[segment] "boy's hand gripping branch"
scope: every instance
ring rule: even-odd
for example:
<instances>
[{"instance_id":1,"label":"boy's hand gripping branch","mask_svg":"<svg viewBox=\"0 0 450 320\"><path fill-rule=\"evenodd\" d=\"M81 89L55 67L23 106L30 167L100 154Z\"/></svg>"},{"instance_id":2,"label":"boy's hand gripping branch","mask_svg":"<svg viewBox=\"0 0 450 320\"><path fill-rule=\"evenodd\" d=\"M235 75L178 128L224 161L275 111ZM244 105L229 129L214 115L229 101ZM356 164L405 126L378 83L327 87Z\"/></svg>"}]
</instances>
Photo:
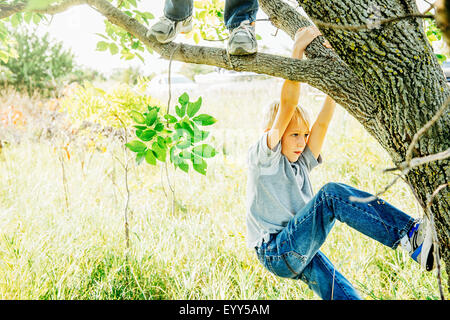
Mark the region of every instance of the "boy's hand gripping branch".
<instances>
[{"instance_id":1,"label":"boy's hand gripping branch","mask_svg":"<svg viewBox=\"0 0 450 320\"><path fill-rule=\"evenodd\" d=\"M295 81L285 80L283 84L281 92L280 107L273 124L269 131L267 144L270 149L273 149L281 139L287 128L297 106L300 94L300 83ZM298 29L295 35L293 48L291 58L302 59L306 47L317 37L321 35L321 33L317 27L313 26ZM326 40L323 44L326 48L331 48L331 45Z\"/></svg>"}]
</instances>

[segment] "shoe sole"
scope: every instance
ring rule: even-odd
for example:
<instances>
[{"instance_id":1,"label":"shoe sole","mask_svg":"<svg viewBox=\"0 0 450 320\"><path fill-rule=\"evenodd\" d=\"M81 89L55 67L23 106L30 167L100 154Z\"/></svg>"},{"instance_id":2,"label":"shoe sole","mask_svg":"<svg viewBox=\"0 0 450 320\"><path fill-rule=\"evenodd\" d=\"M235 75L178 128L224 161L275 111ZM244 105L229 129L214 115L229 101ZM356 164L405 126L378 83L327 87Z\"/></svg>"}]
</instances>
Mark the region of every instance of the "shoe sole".
<instances>
[{"instance_id":1,"label":"shoe sole","mask_svg":"<svg viewBox=\"0 0 450 320\"><path fill-rule=\"evenodd\" d=\"M228 50L227 50L230 55L248 55L256 53L257 51L256 49L251 51L248 50L242 47L238 47L232 52L231 52Z\"/></svg>"},{"instance_id":2,"label":"shoe sole","mask_svg":"<svg viewBox=\"0 0 450 320\"><path fill-rule=\"evenodd\" d=\"M174 33L176 34L172 37L165 39L160 39L158 34L155 34L150 28L150 35L155 37L158 42L164 44L171 42L175 39L178 34L178 33ZM179 33L185 34L189 33L193 28L192 24L190 24L181 28Z\"/></svg>"},{"instance_id":3,"label":"shoe sole","mask_svg":"<svg viewBox=\"0 0 450 320\"><path fill-rule=\"evenodd\" d=\"M428 271L430 271L434 269L435 263L434 250L433 252L434 247L432 239L431 231L432 230L428 231L423 242L421 251L420 255L420 259L422 267L426 269Z\"/></svg>"},{"instance_id":4,"label":"shoe sole","mask_svg":"<svg viewBox=\"0 0 450 320\"><path fill-rule=\"evenodd\" d=\"M193 27L192 23L186 26L181 28L180 33L185 34L186 34L192 31Z\"/></svg>"}]
</instances>

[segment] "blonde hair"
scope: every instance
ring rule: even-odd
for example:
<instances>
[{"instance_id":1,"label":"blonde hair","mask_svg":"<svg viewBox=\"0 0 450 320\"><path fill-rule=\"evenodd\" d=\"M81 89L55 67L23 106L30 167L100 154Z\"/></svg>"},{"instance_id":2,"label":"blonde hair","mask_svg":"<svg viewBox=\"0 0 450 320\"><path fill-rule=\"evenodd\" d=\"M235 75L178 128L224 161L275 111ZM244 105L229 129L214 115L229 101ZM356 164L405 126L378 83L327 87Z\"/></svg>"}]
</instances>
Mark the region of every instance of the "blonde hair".
<instances>
[{"instance_id":1,"label":"blonde hair","mask_svg":"<svg viewBox=\"0 0 450 320\"><path fill-rule=\"evenodd\" d=\"M280 104L280 100L275 100L270 103L266 108L264 112L263 121L263 130L270 129L274 123ZM304 121L309 131L310 131L312 123L312 119L311 112L307 109L301 105L297 105L293 115L293 119L294 117L300 119Z\"/></svg>"}]
</instances>

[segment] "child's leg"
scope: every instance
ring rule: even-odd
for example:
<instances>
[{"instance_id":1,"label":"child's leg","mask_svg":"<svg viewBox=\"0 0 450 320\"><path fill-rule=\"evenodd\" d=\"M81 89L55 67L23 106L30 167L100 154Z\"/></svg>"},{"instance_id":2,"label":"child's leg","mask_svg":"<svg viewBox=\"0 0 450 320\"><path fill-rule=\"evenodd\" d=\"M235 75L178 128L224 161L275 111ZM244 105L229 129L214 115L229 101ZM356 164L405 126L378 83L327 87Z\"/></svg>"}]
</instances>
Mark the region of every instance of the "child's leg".
<instances>
[{"instance_id":1,"label":"child's leg","mask_svg":"<svg viewBox=\"0 0 450 320\"><path fill-rule=\"evenodd\" d=\"M230 30L235 28L239 26L243 20L248 20L251 22L255 21L258 9L258 0L225 0L224 18L224 22L226 27Z\"/></svg>"},{"instance_id":2,"label":"child's leg","mask_svg":"<svg viewBox=\"0 0 450 320\"><path fill-rule=\"evenodd\" d=\"M368 203L354 202L349 200L350 196L366 198L373 195L342 183L336 183L332 182L323 186L315 196L288 224L286 228L295 247L311 257L316 250L316 246L304 245L304 233L306 232L314 237L315 242L322 243L325 239L335 220L345 223L351 227L379 242L394 249L398 246L402 237L406 235L413 225L415 221L412 217L401 211L382 199L377 199Z\"/></svg>"},{"instance_id":3,"label":"child's leg","mask_svg":"<svg viewBox=\"0 0 450 320\"><path fill-rule=\"evenodd\" d=\"M380 199L367 203L353 202L349 200L349 196L362 197L367 197L372 195L342 183L327 183L317 193L289 222L285 228L275 236L274 234L268 243L264 243L257 251L260 260L267 268L278 276L290 278L300 278L303 272L307 272L305 279L321 278L325 273L315 269L321 261L315 260L316 254L333 226L336 219L350 226L364 234L392 248L396 248L401 240L408 232L414 223L414 219L388 203ZM319 286L330 281L317 282ZM320 288L319 292L329 290Z\"/></svg>"},{"instance_id":4,"label":"child's leg","mask_svg":"<svg viewBox=\"0 0 450 320\"><path fill-rule=\"evenodd\" d=\"M308 287L325 300L361 300L360 296L351 283L338 271L324 254L319 250L316 255L312 258L310 262L303 270L299 278L306 283Z\"/></svg>"},{"instance_id":5,"label":"child's leg","mask_svg":"<svg viewBox=\"0 0 450 320\"><path fill-rule=\"evenodd\" d=\"M164 13L165 17L166 17L174 21L181 21L186 19L192 15L193 11L193 0L165 0Z\"/></svg>"}]
</instances>

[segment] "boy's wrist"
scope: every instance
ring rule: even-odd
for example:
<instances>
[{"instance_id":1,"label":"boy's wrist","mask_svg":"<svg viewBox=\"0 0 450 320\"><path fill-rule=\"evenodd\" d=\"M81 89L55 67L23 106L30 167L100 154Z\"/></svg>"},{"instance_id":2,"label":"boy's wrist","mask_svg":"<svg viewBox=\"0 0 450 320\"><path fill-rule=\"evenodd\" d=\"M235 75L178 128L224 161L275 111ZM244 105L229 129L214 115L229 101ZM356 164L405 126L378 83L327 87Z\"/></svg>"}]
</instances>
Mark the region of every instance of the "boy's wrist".
<instances>
[{"instance_id":1,"label":"boy's wrist","mask_svg":"<svg viewBox=\"0 0 450 320\"><path fill-rule=\"evenodd\" d=\"M291 55L291 58L302 59L304 54L305 49L303 48L294 48L294 49Z\"/></svg>"}]
</instances>

